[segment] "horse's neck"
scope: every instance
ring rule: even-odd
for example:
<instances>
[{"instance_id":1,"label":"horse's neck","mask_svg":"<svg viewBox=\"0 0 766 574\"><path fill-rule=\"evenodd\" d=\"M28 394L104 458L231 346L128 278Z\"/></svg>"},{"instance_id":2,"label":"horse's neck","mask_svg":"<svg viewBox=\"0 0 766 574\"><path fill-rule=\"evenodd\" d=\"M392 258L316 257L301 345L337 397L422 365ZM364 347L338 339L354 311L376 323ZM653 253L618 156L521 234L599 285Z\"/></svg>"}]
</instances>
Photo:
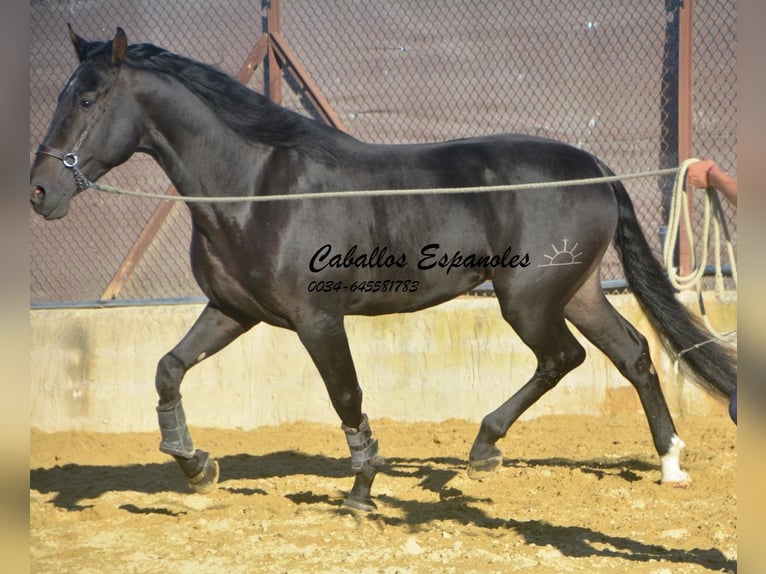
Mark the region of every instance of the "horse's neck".
<instances>
[{"instance_id":1,"label":"horse's neck","mask_svg":"<svg viewBox=\"0 0 766 574\"><path fill-rule=\"evenodd\" d=\"M147 98L144 108L147 125L146 134L141 146L155 158L181 194L189 196L205 196L224 185L237 186L237 178L247 170L235 167L244 163L246 157L254 155L256 150L225 126L213 112L186 89L178 85L173 89L166 84L161 84L151 98Z\"/></svg>"}]
</instances>

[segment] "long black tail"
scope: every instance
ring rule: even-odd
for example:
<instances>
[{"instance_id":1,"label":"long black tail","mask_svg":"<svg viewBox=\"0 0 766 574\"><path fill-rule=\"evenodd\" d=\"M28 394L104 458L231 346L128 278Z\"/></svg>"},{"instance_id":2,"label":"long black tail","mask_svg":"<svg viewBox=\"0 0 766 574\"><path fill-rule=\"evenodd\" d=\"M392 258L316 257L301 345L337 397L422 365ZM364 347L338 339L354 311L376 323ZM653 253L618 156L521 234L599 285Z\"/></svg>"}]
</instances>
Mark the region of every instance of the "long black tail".
<instances>
[{"instance_id":1,"label":"long black tail","mask_svg":"<svg viewBox=\"0 0 766 574\"><path fill-rule=\"evenodd\" d=\"M692 380L714 395L728 399L736 389L737 374L735 357L715 340L698 319L694 316L676 299L674 290L648 244L636 217L632 202L625 188L619 181L612 185L618 204L618 223L614 239L628 282L642 309L661 338L666 349L672 357L679 357L685 372L691 375ZM610 169L599 161L602 171L608 176L613 175Z\"/></svg>"}]
</instances>

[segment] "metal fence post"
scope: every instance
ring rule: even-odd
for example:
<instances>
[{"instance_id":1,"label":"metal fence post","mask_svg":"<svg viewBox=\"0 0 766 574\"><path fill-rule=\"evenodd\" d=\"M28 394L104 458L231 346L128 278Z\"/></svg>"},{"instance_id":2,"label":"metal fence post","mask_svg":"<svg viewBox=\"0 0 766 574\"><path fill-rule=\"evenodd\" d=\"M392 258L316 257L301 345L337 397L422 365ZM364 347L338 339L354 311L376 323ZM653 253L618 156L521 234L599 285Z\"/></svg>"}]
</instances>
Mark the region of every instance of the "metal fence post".
<instances>
[{"instance_id":1,"label":"metal fence post","mask_svg":"<svg viewBox=\"0 0 766 574\"><path fill-rule=\"evenodd\" d=\"M269 40L268 47L268 54L266 63L265 82L265 95L273 102L281 105L282 101L282 69L277 59L277 56L273 42ZM281 34L281 12L279 0L264 0L266 9L264 33L271 39L273 34Z\"/></svg>"},{"instance_id":2,"label":"metal fence post","mask_svg":"<svg viewBox=\"0 0 766 574\"><path fill-rule=\"evenodd\" d=\"M692 157L692 136L693 132L692 109L693 37L692 39L694 0L683 0L680 8L679 25L679 38L678 105L678 158L682 161ZM679 238L678 253L680 274L685 275L691 273L693 255L687 235L688 231L682 217L679 230ZM691 194L687 194L686 200L691 214L693 203Z\"/></svg>"}]
</instances>

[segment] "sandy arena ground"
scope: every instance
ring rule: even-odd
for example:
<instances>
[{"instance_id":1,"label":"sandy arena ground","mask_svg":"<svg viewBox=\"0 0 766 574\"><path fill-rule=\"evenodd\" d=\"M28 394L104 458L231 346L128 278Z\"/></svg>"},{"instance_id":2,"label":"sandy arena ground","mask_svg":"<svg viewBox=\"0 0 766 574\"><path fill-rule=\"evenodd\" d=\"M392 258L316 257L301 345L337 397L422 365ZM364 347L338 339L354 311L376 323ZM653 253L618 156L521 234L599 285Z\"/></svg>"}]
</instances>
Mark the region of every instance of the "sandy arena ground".
<instances>
[{"instance_id":1,"label":"sandy arena ground","mask_svg":"<svg viewBox=\"0 0 766 574\"><path fill-rule=\"evenodd\" d=\"M191 429L197 446L213 451L220 461L221 483L212 495L191 494L174 462L157 450L159 434L31 433L30 551L31 573L254 573L267 572L358 573L623 572L655 574L737 572L736 428L725 417L681 417L676 425L687 446L682 461L694 482L687 488L660 487L658 464L643 415L626 415L617 417L553 416L517 423L499 444L506 456L502 469L481 483L466 476L465 461L478 424L461 421L410 424L370 419L389 466L377 477L373 491L379 510L365 515L341 507L342 497L352 482L345 442L339 427L301 423L242 431Z\"/></svg>"}]
</instances>

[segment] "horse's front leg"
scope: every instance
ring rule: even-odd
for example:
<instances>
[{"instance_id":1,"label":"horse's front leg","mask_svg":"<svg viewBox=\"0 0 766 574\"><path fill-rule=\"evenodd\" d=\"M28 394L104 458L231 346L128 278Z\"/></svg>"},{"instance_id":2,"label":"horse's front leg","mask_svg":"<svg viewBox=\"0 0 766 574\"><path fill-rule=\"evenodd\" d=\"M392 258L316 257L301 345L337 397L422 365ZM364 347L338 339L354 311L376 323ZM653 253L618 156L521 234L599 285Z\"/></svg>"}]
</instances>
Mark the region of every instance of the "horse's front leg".
<instances>
[{"instance_id":1,"label":"horse's front leg","mask_svg":"<svg viewBox=\"0 0 766 574\"><path fill-rule=\"evenodd\" d=\"M157 410L161 435L160 450L173 456L178 463L189 482L190 487L196 492L208 492L216 487L218 480L218 463L206 452L195 448L186 423L180 392L180 386L185 373L196 364L220 350L250 328L252 324L244 325L215 308L208 305L183 339L158 362L155 385L160 398Z\"/></svg>"},{"instance_id":2,"label":"horse's front leg","mask_svg":"<svg viewBox=\"0 0 766 574\"><path fill-rule=\"evenodd\" d=\"M343 323L343 317L319 315L296 329L303 344L309 353L325 384L333 406L342 421L342 428L351 453L351 469L355 476L354 484L344 503L347 506L361 510L370 511L377 508L370 495L371 487L378 469L386 463L378 452L378 442L373 437L367 416L362 411L362 392L358 382Z\"/></svg>"}]
</instances>

